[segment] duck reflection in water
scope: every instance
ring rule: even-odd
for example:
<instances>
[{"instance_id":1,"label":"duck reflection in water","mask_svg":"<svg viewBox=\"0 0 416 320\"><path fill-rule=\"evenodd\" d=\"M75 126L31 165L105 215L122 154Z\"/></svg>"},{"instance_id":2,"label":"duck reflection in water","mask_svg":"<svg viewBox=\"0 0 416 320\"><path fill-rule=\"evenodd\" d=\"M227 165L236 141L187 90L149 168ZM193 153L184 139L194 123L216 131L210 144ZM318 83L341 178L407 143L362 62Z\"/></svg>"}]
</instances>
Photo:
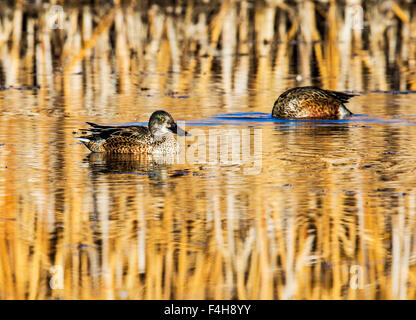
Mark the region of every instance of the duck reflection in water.
<instances>
[{"instance_id":1,"label":"duck reflection in water","mask_svg":"<svg viewBox=\"0 0 416 320\"><path fill-rule=\"evenodd\" d=\"M89 166L93 174L125 174L148 175L151 180L164 181L168 178L171 165L177 163L177 155L148 155L144 156L139 154L128 153L124 154L110 153L91 153L85 157L84 162L89 164Z\"/></svg>"}]
</instances>

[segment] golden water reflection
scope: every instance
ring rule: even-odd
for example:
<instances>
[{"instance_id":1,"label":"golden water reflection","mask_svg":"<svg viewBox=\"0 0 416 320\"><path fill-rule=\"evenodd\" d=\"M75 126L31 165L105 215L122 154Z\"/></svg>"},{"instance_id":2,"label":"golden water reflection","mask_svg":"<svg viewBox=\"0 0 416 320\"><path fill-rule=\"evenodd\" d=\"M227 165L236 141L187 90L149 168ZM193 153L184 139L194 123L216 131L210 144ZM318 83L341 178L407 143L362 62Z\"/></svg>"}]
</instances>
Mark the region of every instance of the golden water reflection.
<instances>
[{"instance_id":1,"label":"golden water reflection","mask_svg":"<svg viewBox=\"0 0 416 320\"><path fill-rule=\"evenodd\" d=\"M415 299L416 277L415 215L416 197L415 167L416 137L414 72L416 49L409 35L397 46L401 48L394 54L384 48L395 43L395 32L382 39L376 37L380 31L375 26L360 33L341 33L344 20L335 18L344 8L331 1L327 19L329 28L309 33L286 20L296 13L277 5L251 7L248 2L223 2L209 16L201 10L174 16L155 6L145 12L132 6L108 8L65 7L67 23L62 31L48 30L42 20L28 15L23 29L5 34L11 38L0 44L0 237L0 299L411 299ZM207 134L212 129L261 129L261 171L257 174L245 174L244 169L251 164L192 163L122 156L107 156L92 154L74 139L74 132L88 121L111 123L139 121L145 123L152 112L159 107L169 111L176 120L188 120L191 129ZM328 122L281 122L259 117L249 123L242 117L227 123L215 120L214 115L240 112L250 116L255 112L270 113L275 98L287 87L317 84L329 89L362 92L348 106L356 115L350 121ZM390 10L369 14L370 26L383 14L396 23L391 28L401 28L397 22L405 8L394 7ZM324 14L312 1L299 4L299 15ZM16 5L13 17L1 12L2 18L15 24L24 9ZM254 16L257 33L244 37ZM61 36L65 41L59 54L56 47ZM405 36L412 27L409 20L402 31ZM144 31L132 38L131 28ZM334 34L342 35L348 39L331 39Z\"/></svg>"}]
</instances>

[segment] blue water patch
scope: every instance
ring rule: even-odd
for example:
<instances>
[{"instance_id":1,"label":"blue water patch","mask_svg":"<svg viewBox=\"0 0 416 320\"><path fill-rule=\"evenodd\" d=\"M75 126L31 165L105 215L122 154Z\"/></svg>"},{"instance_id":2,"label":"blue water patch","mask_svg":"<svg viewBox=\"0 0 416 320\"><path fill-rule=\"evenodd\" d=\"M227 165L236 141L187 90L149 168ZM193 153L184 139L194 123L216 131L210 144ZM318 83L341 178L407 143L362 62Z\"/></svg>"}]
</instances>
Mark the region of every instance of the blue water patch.
<instances>
[{"instance_id":1,"label":"blue water patch","mask_svg":"<svg viewBox=\"0 0 416 320\"><path fill-rule=\"evenodd\" d=\"M399 95L404 94L402 95L411 94L415 94L416 92L416 90L407 90L403 91L395 90L372 90L374 91L370 91L370 93L379 93L388 94Z\"/></svg>"},{"instance_id":2,"label":"blue water patch","mask_svg":"<svg viewBox=\"0 0 416 320\"><path fill-rule=\"evenodd\" d=\"M240 112L234 113L226 113L214 115L213 117L199 121L187 120L186 124L191 126L194 125L247 125L248 123L258 125L258 126L272 123L277 124L302 125L310 124L319 125L342 124L355 124L360 123L383 124L410 125L416 125L416 121L404 119L391 118L391 119L374 118L370 115L366 114L355 114L346 119L333 120L313 119L280 119L272 117L270 113L266 113L254 112L250 113ZM408 117L414 117L414 115L405 116L404 114L403 118Z\"/></svg>"},{"instance_id":3,"label":"blue water patch","mask_svg":"<svg viewBox=\"0 0 416 320\"><path fill-rule=\"evenodd\" d=\"M270 113L254 112L246 113L248 112L236 112L234 113L226 113L214 115L214 117L240 117L238 116L244 117L248 117L252 118L259 117L268 118L272 118L271 114Z\"/></svg>"},{"instance_id":4,"label":"blue water patch","mask_svg":"<svg viewBox=\"0 0 416 320\"><path fill-rule=\"evenodd\" d=\"M311 124L324 126L338 124L377 124L400 125L412 126L416 125L416 121L408 118L415 118L416 115L400 115L392 116L392 118L375 118L368 114L354 114L350 117L346 119L333 120L315 119L280 119L272 117L270 113L254 112L236 112L234 113L221 113L208 118L199 119L175 120L180 125L183 121L187 127L199 126L222 126L227 125L240 126L261 126L271 124L286 124L290 126L297 125L309 125ZM111 123L105 125L123 126L128 125L134 125L147 126L147 122L125 122L113 124Z\"/></svg>"},{"instance_id":5,"label":"blue water patch","mask_svg":"<svg viewBox=\"0 0 416 320\"><path fill-rule=\"evenodd\" d=\"M397 118L406 118L404 117L412 118L416 117L416 115L395 115L392 117Z\"/></svg>"},{"instance_id":6,"label":"blue water patch","mask_svg":"<svg viewBox=\"0 0 416 320\"><path fill-rule=\"evenodd\" d=\"M408 104L408 102L406 101L385 101L386 104Z\"/></svg>"}]
</instances>

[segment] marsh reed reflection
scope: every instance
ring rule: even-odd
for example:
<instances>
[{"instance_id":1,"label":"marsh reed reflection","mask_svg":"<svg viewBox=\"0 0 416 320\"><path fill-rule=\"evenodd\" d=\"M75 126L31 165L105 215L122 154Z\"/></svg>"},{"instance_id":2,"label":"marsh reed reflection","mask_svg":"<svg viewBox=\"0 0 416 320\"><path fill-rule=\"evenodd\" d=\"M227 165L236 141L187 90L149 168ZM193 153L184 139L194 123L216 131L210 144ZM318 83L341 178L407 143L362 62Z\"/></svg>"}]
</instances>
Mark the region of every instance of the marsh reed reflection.
<instances>
[{"instance_id":1,"label":"marsh reed reflection","mask_svg":"<svg viewBox=\"0 0 416 320\"><path fill-rule=\"evenodd\" d=\"M170 6L164 2L118 2L93 5L83 2L54 1L63 8L64 18L52 29L49 2L1 1L0 25L0 299L414 299L416 295L416 263L415 228L416 184L414 178L416 129L414 121L416 49L415 44L416 6L408 1L313 1L195 1ZM362 92L350 105L353 113L375 115L379 121L364 123L309 124L263 123L263 169L259 175L244 175L238 166L162 163L127 157L92 156L72 138L85 121L108 123L146 121L155 108L164 108L178 119L203 119L219 113L242 112L270 112L275 98L288 87L314 84L330 89ZM355 28L348 8L359 5L364 7L363 29ZM195 126L205 131L206 127L197 122Z\"/></svg>"}]
</instances>

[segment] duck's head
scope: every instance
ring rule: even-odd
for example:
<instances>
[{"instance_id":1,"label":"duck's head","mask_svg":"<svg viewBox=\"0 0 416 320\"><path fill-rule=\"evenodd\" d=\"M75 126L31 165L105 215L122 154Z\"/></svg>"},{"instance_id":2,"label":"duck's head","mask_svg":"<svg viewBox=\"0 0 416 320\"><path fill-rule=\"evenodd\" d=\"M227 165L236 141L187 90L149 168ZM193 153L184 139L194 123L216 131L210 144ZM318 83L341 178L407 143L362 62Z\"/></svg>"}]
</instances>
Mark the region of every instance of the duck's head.
<instances>
[{"instance_id":1,"label":"duck's head","mask_svg":"<svg viewBox=\"0 0 416 320\"><path fill-rule=\"evenodd\" d=\"M154 112L151 116L149 120L148 127L152 134L164 134L170 132L176 133L181 136L190 135L189 133L178 127L171 115L168 112L161 110Z\"/></svg>"}]
</instances>

